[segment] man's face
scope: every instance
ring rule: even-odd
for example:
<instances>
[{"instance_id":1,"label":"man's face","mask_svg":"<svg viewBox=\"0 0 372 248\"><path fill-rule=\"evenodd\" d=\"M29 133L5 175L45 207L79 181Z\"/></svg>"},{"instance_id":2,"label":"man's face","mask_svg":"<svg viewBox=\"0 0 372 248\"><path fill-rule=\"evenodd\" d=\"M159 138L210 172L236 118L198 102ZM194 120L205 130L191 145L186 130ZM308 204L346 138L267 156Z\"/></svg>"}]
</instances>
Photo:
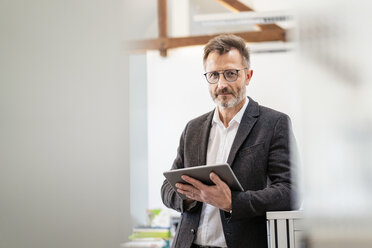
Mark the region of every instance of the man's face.
<instances>
[{"instance_id":1,"label":"man's face","mask_svg":"<svg viewBox=\"0 0 372 248\"><path fill-rule=\"evenodd\" d=\"M230 82L226 80L223 74L219 74L219 81L215 84L209 84L209 92L214 102L219 106L223 108L230 108L234 107L240 103L246 96L246 87L249 83L252 74L251 70L246 69L238 71L238 77L236 81ZM231 49L230 51L222 55L221 55L216 52L211 52L208 56L205 62L205 68L206 72L222 72L225 70L234 69L242 69L246 67L243 63L242 57L237 49Z\"/></svg>"}]
</instances>

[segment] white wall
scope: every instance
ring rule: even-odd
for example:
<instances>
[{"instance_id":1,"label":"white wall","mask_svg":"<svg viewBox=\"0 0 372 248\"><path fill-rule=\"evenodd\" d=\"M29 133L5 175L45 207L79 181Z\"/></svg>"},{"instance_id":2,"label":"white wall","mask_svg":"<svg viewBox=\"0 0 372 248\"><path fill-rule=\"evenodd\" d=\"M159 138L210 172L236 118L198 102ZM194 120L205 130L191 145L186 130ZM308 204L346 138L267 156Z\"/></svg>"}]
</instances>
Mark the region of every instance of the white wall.
<instances>
[{"instance_id":1,"label":"white wall","mask_svg":"<svg viewBox=\"0 0 372 248\"><path fill-rule=\"evenodd\" d=\"M174 49L169 51L166 58L161 57L158 51L152 51L147 53L147 72L148 102L148 150L149 194L149 208L156 208L163 207L160 196L160 188L164 178L162 172L166 170L169 170L176 156L176 151L178 146L181 133L188 121L208 111L213 107L213 103L210 99L208 91L207 84L204 80L202 62L202 47L186 47L188 48Z\"/></svg>"},{"instance_id":2,"label":"white wall","mask_svg":"<svg viewBox=\"0 0 372 248\"><path fill-rule=\"evenodd\" d=\"M130 204L130 209L133 226L143 225L147 224L146 214L146 209L148 206L148 162L147 125L147 84L146 80L147 76L146 58L145 54L130 55L130 187L131 191Z\"/></svg>"},{"instance_id":3,"label":"white wall","mask_svg":"<svg viewBox=\"0 0 372 248\"><path fill-rule=\"evenodd\" d=\"M129 87L127 82L126 63L122 51L122 1L24 1L0 1L0 200L0 247L9 248L90 247L118 247L121 242L126 240L130 232L129 201L129 150L128 143Z\"/></svg>"},{"instance_id":4,"label":"white wall","mask_svg":"<svg viewBox=\"0 0 372 248\"><path fill-rule=\"evenodd\" d=\"M163 207L160 196L160 188L164 179L162 172L170 169L175 157L181 133L188 121L213 109L214 105L208 93L208 86L203 75L202 57L203 47L197 46L171 50L166 58L160 57L158 51L148 52L147 56L148 90L148 130L149 194L149 207L154 208ZM299 94L299 83L296 78L295 61L295 52L262 53L252 53L251 62L254 73L250 84L247 88L247 94L261 104L286 113L292 117L295 134L299 143L301 143Z\"/></svg>"}]
</instances>

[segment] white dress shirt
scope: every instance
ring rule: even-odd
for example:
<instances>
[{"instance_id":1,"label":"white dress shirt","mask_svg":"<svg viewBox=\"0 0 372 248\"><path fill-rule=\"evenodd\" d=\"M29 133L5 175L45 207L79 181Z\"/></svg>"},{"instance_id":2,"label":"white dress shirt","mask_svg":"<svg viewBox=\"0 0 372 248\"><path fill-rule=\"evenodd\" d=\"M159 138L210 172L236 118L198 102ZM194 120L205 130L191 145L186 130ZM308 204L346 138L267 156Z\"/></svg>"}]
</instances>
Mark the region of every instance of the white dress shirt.
<instances>
[{"instance_id":1,"label":"white dress shirt","mask_svg":"<svg viewBox=\"0 0 372 248\"><path fill-rule=\"evenodd\" d=\"M216 107L212 121L212 125L209 136L206 165L210 165L220 163L226 163L241 120L250 99L246 98L246 100L244 105L238 113L233 118L229 123L227 129L219 118L218 108ZM199 245L210 246L227 247L220 217L219 209L211 205L204 203L202 209L199 225L194 243Z\"/></svg>"}]
</instances>

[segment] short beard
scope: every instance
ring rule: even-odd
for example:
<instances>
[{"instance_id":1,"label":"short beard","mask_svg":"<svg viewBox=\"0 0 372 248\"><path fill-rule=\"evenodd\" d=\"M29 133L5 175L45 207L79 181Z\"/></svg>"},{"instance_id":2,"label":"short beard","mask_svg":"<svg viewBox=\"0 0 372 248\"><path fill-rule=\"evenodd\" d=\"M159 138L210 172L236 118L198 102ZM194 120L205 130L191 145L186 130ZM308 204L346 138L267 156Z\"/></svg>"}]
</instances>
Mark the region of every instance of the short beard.
<instances>
[{"instance_id":1,"label":"short beard","mask_svg":"<svg viewBox=\"0 0 372 248\"><path fill-rule=\"evenodd\" d=\"M236 94L227 88L221 89L223 90L218 90L215 92L214 93L210 92L212 98L216 105L222 108L222 109L235 107L237 105L246 97L246 86L244 85L241 89L240 87L236 93ZM218 94L228 93L232 94L233 98L231 100L227 101L220 101L218 98Z\"/></svg>"}]
</instances>

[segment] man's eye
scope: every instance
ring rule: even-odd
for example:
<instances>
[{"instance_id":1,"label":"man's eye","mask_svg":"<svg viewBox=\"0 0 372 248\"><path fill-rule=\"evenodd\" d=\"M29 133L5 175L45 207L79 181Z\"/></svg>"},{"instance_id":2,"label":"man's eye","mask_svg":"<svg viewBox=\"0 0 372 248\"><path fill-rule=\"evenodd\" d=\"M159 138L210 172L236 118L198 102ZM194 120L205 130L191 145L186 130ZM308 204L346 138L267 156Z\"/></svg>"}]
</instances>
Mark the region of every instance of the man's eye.
<instances>
[{"instance_id":1,"label":"man's eye","mask_svg":"<svg viewBox=\"0 0 372 248\"><path fill-rule=\"evenodd\" d=\"M228 71L227 72L226 70L225 75L230 76L235 76L237 74L236 71L230 70Z\"/></svg>"},{"instance_id":2,"label":"man's eye","mask_svg":"<svg viewBox=\"0 0 372 248\"><path fill-rule=\"evenodd\" d=\"M211 72L210 74L209 72L209 77L212 78L216 78L220 75L219 74L218 72Z\"/></svg>"}]
</instances>

